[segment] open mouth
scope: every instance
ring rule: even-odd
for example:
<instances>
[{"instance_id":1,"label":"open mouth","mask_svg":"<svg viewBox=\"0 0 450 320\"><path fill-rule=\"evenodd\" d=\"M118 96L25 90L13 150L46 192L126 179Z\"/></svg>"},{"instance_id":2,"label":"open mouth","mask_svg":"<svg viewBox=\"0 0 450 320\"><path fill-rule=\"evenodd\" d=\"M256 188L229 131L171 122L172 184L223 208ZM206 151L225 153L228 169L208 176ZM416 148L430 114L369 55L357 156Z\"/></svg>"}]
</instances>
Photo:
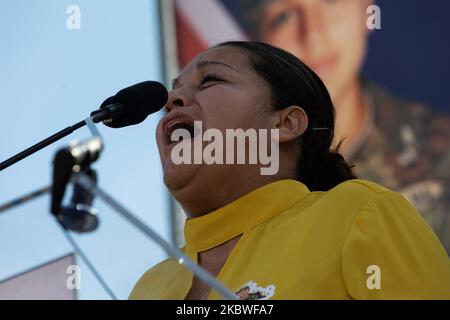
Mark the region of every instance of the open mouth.
<instances>
[{"instance_id":1,"label":"open mouth","mask_svg":"<svg viewBox=\"0 0 450 320\"><path fill-rule=\"evenodd\" d=\"M175 144L185 139L185 135L181 135L181 140L174 140L172 139L172 135L176 129L181 129L183 130L189 134L189 139L192 139L195 135L195 131L196 133L195 127L192 121L179 119L176 119L169 121L166 127L166 141L168 145Z\"/></svg>"}]
</instances>

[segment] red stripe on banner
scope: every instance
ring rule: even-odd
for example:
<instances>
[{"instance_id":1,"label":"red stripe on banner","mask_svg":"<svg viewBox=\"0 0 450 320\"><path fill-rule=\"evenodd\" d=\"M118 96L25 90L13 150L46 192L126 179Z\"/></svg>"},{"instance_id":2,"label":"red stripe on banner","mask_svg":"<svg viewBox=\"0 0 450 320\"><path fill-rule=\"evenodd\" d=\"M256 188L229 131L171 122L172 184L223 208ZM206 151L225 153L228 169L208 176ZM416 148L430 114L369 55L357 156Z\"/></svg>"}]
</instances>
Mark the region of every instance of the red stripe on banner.
<instances>
[{"instance_id":1,"label":"red stripe on banner","mask_svg":"<svg viewBox=\"0 0 450 320\"><path fill-rule=\"evenodd\" d=\"M181 69L188 63L197 55L208 47L207 43L205 43L195 31L187 19L183 15L179 10L175 10L175 18L177 38L178 54L178 60L180 68Z\"/></svg>"}]
</instances>

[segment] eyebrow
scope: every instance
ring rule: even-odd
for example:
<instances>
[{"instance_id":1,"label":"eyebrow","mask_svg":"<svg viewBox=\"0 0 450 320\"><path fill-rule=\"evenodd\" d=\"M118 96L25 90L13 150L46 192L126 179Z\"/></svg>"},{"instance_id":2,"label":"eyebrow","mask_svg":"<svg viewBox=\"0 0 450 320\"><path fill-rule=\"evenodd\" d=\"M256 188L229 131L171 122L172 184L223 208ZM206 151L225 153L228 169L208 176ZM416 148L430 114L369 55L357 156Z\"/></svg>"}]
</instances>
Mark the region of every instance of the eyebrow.
<instances>
[{"instance_id":1,"label":"eyebrow","mask_svg":"<svg viewBox=\"0 0 450 320\"><path fill-rule=\"evenodd\" d=\"M234 71L238 72L236 68L235 68L230 65L223 62L217 61L205 60L197 63L196 68L196 69L200 69L211 65L218 65L226 67ZM172 91L179 83L179 78L177 77L178 78L173 79L171 83Z\"/></svg>"}]
</instances>

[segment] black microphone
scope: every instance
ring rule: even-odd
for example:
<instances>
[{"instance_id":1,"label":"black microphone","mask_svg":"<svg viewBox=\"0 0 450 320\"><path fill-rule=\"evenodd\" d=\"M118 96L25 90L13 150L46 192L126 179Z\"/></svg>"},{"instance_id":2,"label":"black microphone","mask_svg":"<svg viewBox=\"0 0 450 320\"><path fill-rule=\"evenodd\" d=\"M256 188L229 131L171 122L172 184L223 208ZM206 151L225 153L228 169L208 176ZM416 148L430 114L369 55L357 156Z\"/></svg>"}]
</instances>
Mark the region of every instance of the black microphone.
<instances>
[{"instance_id":1,"label":"black microphone","mask_svg":"<svg viewBox=\"0 0 450 320\"><path fill-rule=\"evenodd\" d=\"M106 125L113 128L118 128L137 124L145 120L149 114L159 111L166 103L168 98L168 93L166 89L161 83L153 81L145 81L126 88L121 90L115 95L105 100L100 107L100 109L91 113L92 120L97 123L101 121Z\"/></svg>"},{"instance_id":2,"label":"black microphone","mask_svg":"<svg viewBox=\"0 0 450 320\"><path fill-rule=\"evenodd\" d=\"M167 103L168 95L166 88L160 83L153 81L146 81L126 88L119 91L116 95L109 98L102 103L100 109L91 113L91 118L93 122L97 123L101 121L106 125L115 128L123 127L140 123L150 114L158 111ZM70 134L85 125L87 121L83 120L58 132L0 163L0 171L27 157L58 140Z\"/></svg>"}]
</instances>

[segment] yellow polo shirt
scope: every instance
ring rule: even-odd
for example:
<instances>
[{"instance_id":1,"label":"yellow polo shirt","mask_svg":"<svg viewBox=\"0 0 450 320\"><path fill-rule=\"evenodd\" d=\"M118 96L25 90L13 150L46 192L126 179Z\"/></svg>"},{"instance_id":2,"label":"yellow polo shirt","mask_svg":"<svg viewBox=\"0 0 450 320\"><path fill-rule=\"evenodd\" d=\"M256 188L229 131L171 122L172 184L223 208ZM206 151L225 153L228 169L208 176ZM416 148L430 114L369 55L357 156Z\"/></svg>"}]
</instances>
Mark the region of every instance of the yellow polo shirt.
<instances>
[{"instance_id":1,"label":"yellow polo shirt","mask_svg":"<svg viewBox=\"0 0 450 320\"><path fill-rule=\"evenodd\" d=\"M450 259L433 231L402 195L371 182L357 179L344 182L326 192L310 192L304 184L294 180L280 180L257 189L219 209L200 217L186 220L185 229L186 246L183 251L196 262L198 252L210 249L237 236L242 235L217 277L225 286L245 299L450 299ZM147 271L136 284L129 299L184 299L190 289L193 277L191 273L172 259L167 259ZM207 299L223 299L218 293L212 290Z\"/></svg>"}]
</instances>

